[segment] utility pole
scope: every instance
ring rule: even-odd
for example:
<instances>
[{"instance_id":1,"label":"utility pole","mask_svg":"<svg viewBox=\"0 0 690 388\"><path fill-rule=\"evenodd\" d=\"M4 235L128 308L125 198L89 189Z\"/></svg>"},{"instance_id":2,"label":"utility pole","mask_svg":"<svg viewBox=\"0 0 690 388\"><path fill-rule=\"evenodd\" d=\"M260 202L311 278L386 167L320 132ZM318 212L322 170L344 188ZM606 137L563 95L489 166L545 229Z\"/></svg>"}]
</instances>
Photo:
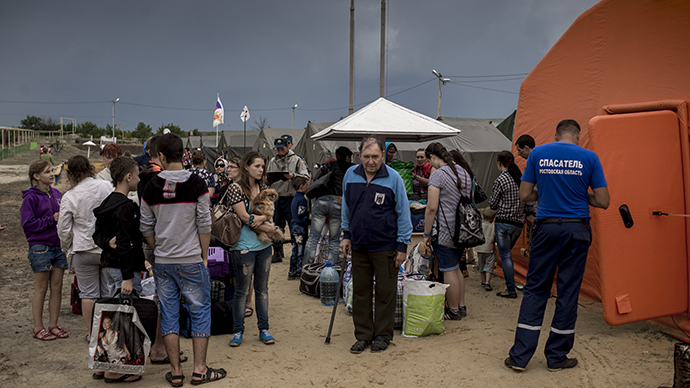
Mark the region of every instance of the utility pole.
<instances>
[{"instance_id":1,"label":"utility pole","mask_svg":"<svg viewBox=\"0 0 690 388\"><path fill-rule=\"evenodd\" d=\"M351 0L350 11L350 57L349 80L349 102L348 115L352 114L354 110L354 43L355 37L354 30L355 26L354 11L354 0Z\"/></svg>"},{"instance_id":2,"label":"utility pole","mask_svg":"<svg viewBox=\"0 0 690 388\"><path fill-rule=\"evenodd\" d=\"M385 47L386 35L385 30L386 8L386 0L381 0L381 27L380 58L380 97L384 97L385 91Z\"/></svg>"},{"instance_id":3,"label":"utility pole","mask_svg":"<svg viewBox=\"0 0 690 388\"><path fill-rule=\"evenodd\" d=\"M432 73L437 77L439 81L438 96L438 108L437 119L441 117L441 107L442 89L442 85L451 80L448 78L443 78L443 77L440 73L435 70L432 70Z\"/></svg>"}]
</instances>

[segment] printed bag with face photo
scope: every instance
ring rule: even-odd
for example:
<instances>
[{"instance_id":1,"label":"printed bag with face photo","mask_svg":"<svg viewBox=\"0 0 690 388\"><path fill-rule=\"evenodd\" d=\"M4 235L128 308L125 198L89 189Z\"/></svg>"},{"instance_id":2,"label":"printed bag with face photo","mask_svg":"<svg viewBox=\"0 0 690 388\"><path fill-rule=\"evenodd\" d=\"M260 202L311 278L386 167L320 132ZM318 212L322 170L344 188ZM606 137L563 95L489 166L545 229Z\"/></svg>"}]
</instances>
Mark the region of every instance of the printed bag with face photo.
<instances>
[{"instance_id":1,"label":"printed bag with face photo","mask_svg":"<svg viewBox=\"0 0 690 388\"><path fill-rule=\"evenodd\" d=\"M129 374L143 374L145 370L146 359L151 347L151 342L145 328L140 319L136 308L131 304L132 298L106 298L110 299L120 299L120 303L103 303L101 299L94 305L89 347L89 368L96 371L105 371Z\"/></svg>"}]
</instances>

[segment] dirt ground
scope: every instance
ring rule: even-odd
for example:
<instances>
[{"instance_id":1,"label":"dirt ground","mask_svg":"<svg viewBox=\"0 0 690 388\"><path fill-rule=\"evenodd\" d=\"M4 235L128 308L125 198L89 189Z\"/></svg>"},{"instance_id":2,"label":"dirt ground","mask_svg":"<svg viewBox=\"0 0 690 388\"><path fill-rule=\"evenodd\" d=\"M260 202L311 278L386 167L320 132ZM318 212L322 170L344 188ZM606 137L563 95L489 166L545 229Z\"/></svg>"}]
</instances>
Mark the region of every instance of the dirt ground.
<instances>
[{"instance_id":1,"label":"dirt ground","mask_svg":"<svg viewBox=\"0 0 690 388\"><path fill-rule=\"evenodd\" d=\"M324 387L419 386L444 387L641 387L673 386L673 344L677 341L659 331L659 327L645 322L612 327L604 322L598 304L581 301L575 345L570 355L578 358L580 364L575 369L552 373L547 370L543 352L555 299L550 300L538 350L525 372L517 373L502 365L513 340L521 296L516 300L499 298L481 287L478 272L472 268L466 284L468 317L460 321L445 321L446 334L415 339L401 337L398 330L390 348L385 353L353 355L348 350L354 341L352 318L342 308L338 308L330 346L324 344L332 308L321 305L318 299L299 293L297 282L287 280L288 260L273 265L269 284L271 333L277 338L276 344L268 346L261 343L255 329L256 315L248 319L244 343L238 349L227 346L230 335L214 336L210 338L207 362L211 367L224 367L228 372L228 378L211 386L264 387L287 387L310 386ZM0 387L91 387L105 384L91 379L91 372L87 367L88 349L84 337L87 331L81 317L70 312L69 296L73 275L65 273L59 323L71 333L70 338L44 342L32 338L30 299L33 293L33 278L27 258L27 243L20 224L19 211L22 190L28 187L27 166L38 154L35 150L0 161L0 224L9 226L0 235L0 302L3 312L0 316ZM170 367L163 365L148 365L143 379L130 386L167 387L164 376ZM68 145L55 160L62 160L82 151ZM181 338L181 348L192 358L192 340ZM192 363L187 361L183 366L190 385ZM502 278L492 280L495 289L501 290ZM56 187L65 190L65 180ZM47 324L47 303L43 318ZM101 160L92 154L93 163Z\"/></svg>"}]
</instances>

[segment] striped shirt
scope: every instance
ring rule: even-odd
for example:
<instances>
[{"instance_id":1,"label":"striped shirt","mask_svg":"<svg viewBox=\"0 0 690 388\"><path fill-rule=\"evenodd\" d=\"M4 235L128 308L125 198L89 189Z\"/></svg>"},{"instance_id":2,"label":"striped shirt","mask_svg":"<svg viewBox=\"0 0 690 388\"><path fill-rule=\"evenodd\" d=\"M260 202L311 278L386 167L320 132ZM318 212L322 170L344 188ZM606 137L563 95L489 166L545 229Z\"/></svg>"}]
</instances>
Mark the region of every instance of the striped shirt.
<instances>
[{"instance_id":1,"label":"striped shirt","mask_svg":"<svg viewBox=\"0 0 690 388\"><path fill-rule=\"evenodd\" d=\"M457 186L455 177L449 165L444 165L432 173L429 180L429 185L440 189L439 198L439 206L432 229L432 235L436 235L437 219L439 228L438 235L438 243L443 246L454 248L454 244L452 240L455 230L455 213L461 194ZM462 188L462 195L470 198L472 185L470 176L462 167L455 165Z\"/></svg>"}]
</instances>

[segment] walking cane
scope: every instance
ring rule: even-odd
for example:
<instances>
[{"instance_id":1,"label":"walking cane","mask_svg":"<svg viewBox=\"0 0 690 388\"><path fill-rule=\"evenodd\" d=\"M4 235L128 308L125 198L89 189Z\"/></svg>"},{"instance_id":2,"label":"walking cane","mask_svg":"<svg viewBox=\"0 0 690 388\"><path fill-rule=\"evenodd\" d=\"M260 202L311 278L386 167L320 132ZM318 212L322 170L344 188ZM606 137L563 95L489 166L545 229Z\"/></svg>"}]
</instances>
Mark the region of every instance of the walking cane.
<instances>
[{"instance_id":1,"label":"walking cane","mask_svg":"<svg viewBox=\"0 0 690 388\"><path fill-rule=\"evenodd\" d=\"M336 271L339 275L339 281L338 286L336 292L336 296L333 308L331 317L327 336L325 340L325 344L330 344L331 335L335 317L340 298L344 275L340 275L340 272Z\"/></svg>"}]
</instances>

